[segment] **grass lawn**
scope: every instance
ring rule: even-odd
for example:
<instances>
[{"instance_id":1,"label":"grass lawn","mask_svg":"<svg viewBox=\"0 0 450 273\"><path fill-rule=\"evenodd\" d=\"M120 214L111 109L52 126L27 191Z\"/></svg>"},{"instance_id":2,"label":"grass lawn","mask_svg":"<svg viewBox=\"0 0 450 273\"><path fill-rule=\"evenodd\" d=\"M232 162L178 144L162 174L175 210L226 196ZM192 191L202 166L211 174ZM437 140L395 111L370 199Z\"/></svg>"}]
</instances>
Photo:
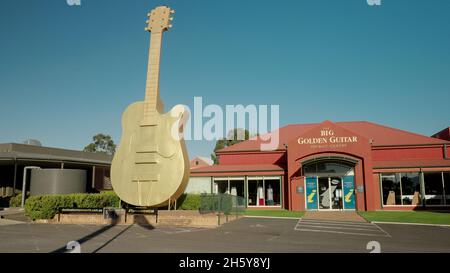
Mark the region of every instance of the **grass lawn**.
<instances>
[{"instance_id":1,"label":"grass lawn","mask_svg":"<svg viewBox=\"0 0 450 273\"><path fill-rule=\"evenodd\" d=\"M295 217L299 218L303 216L304 212L300 212L284 210L246 210L244 214L246 215L253 216L259 216L278 217Z\"/></svg>"},{"instance_id":2,"label":"grass lawn","mask_svg":"<svg viewBox=\"0 0 450 273\"><path fill-rule=\"evenodd\" d=\"M445 212L417 211L377 211L373 212L360 212L358 213L369 221L392 222L417 223L436 224L445 224L450 225L450 211Z\"/></svg>"}]
</instances>

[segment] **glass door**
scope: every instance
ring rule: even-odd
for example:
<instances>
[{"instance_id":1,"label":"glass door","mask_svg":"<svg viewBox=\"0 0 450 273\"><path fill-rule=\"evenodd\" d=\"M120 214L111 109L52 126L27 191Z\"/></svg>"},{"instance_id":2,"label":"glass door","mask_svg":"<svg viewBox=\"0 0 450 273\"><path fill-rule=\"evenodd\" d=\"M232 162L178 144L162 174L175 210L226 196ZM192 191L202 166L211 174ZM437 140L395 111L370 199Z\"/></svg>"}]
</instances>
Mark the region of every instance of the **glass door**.
<instances>
[{"instance_id":1,"label":"glass door","mask_svg":"<svg viewBox=\"0 0 450 273\"><path fill-rule=\"evenodd\" d=\"M329 178L327 177L319 177L318 180L319 200L319 209L330 209L330 191Z\"/></svg>"},{"instance_id":2,"label":"glass door","mask_svg":"<svg viewBox=\"0 0 450 273\"><path fill-rule=\"evenodd\" d=\"M343 193L342 192L342 179L339 177L319 177L318 180L319 204L319 209L326 210L338 210L343 209L342 198Z\"/></svg>"},{"instance_id":3,"label":"glass door","mask_svg":"<svg viewBox=\"0 0 450 273\"><path fill-rule=\"evenodd\" d=\"M339 177L331 177L329 178L330 184L330 188L332 209L339 210L343 209L342 202L342 179Z\"/></svg>"}]
</instances>

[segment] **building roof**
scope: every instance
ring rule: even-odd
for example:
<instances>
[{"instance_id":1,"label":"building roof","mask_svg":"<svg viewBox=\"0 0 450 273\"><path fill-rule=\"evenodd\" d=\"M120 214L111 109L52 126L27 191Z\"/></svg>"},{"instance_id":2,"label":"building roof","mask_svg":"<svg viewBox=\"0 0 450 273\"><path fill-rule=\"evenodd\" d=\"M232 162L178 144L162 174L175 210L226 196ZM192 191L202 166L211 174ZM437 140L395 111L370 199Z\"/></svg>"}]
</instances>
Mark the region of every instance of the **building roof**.
<instances>
[{"instance_id":1,"label":"building roof","mask_svg":"<svg viewBox=\"0 0 450 273\"><path fill-rule=\"evenodd\" d=\"M336 122L335 124L360 135L368 139L372 139L372 146L379 146L414 145L431 144L440 144L445 143L450 144L450 142L444 140L426 136L386 126L365 121L355 121L351 122ZM285 126L273 132L274 133L279 132L279 142L278 149L283 150L286 148L282 145L289 142L295 138L320 125L320 123L315 123L313 124L295 124ZM258 136L249 140L241 142L217 151L218 153L247 151L259 151L262 141Z\"/></svg>"},{"instance_id":2,"label":"building roof","mask_svg":"<svg viewBox=\"0 0 450 273\"><path fill-rule=\"evenodd\" d=\"M94 164L100 164L111 165L112 157L113 156L101 153L95 153L80 151L56 148L13 143L6 143L4 144L0 144L0 159L23 160L38 160L57 161L72 162Z\"/></svg>"},{"instance_id":3,"label":"building roof","mask_svg":"<svg viewBox=\"0 0 450 273\"><path fill-rule=\"evenodd\" d=\"M190 168L198 168L200 167L213 165L214 161L213 163L212 159L206 157L196 156L190 162Z\"/></svg>"},{"instance_id":4,"label":"building roof","mask_svg":"<svg viewBox=\"0 0 450 273\"><path fill-rule=\"evenodd\" d=\"M433 135L432 136L432 137L445 140L450 140L450 127L448 127L444 129L437 133Z\"/></svg>"}]
</instances>

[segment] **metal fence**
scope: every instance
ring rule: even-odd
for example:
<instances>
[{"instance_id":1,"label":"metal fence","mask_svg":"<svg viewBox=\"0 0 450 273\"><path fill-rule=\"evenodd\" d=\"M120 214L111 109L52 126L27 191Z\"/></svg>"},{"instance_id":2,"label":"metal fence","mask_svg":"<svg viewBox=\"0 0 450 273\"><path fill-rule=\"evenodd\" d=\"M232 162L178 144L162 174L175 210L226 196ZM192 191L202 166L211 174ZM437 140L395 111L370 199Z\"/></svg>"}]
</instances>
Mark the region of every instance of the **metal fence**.
<instances>
[{"instance_id":1,"label":"metal fence","mask_svg":"<svg viewBox=\"0 0 450 273\"><path fill-rule=\"evenodd\" d=\"M245 198L238 196L227 194L204 194L206 193L200 195L200 207L199 209L200 213L222 213L225 215L236 215L243 214L246 208L246 202Z\"/></svg>"}]
</instances>

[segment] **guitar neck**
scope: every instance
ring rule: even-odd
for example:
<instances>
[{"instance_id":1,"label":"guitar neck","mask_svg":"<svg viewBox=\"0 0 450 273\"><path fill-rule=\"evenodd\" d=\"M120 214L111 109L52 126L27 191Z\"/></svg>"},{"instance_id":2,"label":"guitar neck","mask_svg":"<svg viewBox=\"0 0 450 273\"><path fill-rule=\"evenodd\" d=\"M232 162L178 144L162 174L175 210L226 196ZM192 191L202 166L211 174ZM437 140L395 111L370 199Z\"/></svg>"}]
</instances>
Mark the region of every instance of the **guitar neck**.
<instances>
[{"instance_id":1,"label":"guitar neck","mask_svg":"<svg viewBox=\"0 0 450 273\"><path fill-rule=\"evenodd\" d=\"M148 63L146 85L145 93L144 110L144 118L143 123L147 125L152 125L154 122L154 117L157 112L157 109L160 107L159 102L159 84L160 64L162 41L162 32L152 32L151 37L148 58Z\"/></svg>"}]
</instances>

